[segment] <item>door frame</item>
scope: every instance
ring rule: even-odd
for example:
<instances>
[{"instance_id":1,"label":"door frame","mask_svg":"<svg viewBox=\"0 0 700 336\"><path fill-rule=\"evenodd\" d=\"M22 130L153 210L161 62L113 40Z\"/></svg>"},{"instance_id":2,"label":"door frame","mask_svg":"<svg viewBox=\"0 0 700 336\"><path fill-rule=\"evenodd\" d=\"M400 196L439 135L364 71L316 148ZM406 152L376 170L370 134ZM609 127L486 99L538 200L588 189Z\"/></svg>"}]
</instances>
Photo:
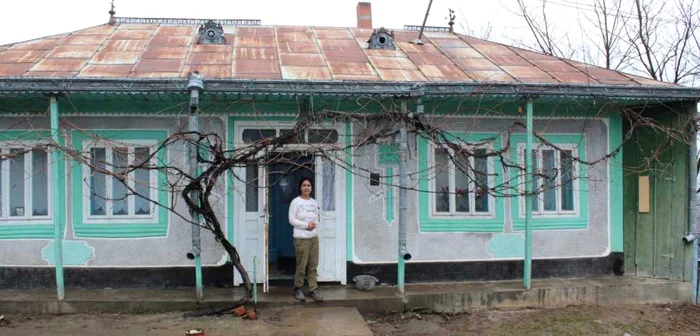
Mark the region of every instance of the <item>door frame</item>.
<instances>
[{"instance_id":1,"label":"door frame","mask_svg":"<svg viewBox=\"0 0 700 336\"><path fill-rule=\"evenodd\" d=\"M321 281L339 282L343 285L347 284L346 259L345 255L346 249L346 204L345 199L347 195L342 192L346 177L342 163L337 162L344 162L345 153L342 149L346 144L345 124L332 124L322 123L311 129L330 129L338 131L338 141L333 145L326 145L330 147L335 146L341 148L336 158L332 160L336 165L335 183L336 187L335 203L336 207L335 224L335 266L334 279ZM261 260L255 260L263 274L257 276L257 282L262 282L266 292L268 288L268 250L269 216L267 178L267 166L258 166L258 175L263 185L262 192L258 193L258 216L261 220L262 230L256 234L264 248ZM232 231L234 235L232 243L236 247L244 245L243 240L244 230L243 225L235 225L239 223L245 223L246 215L244 198L245 194L245 183L232 177L233 208L227 211L227 216L233 216L225 221L234 227ZM242 140L243 130L248 129L276 129L276 130L293 128L296 123L291 117L288 121L235 120L231 143L234 149L245 145ZM275 149L276 152L295 151L302 151L307 148L324 146L320 144L291 144ZM245 177L245 167L234 167L234 174ZM237 272L234 276L234 285L238 285L242 282ZM247 251L240 250L241 259L248 258ZM314 167L316 178L320 177L318 167ZM314 156L314 166L318 163L320 157ZM248 262L241 260L244 265ZM266 151L260 155L267 155ZM252 282L256 282L252 277Z\"/></svg>"}]
</instances>

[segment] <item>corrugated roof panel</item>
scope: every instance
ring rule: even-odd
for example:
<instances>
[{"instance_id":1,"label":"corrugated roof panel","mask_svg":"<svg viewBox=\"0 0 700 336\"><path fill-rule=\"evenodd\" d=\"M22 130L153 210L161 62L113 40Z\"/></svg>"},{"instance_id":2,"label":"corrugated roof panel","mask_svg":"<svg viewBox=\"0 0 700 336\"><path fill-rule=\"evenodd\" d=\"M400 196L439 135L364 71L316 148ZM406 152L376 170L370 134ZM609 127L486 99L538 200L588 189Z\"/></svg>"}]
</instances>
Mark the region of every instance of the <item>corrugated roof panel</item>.
<instances>
[{"instance_id":1,"label":"corrugated roof panel","mask_svg":"<svg viewBox=\"0 0 700 336\"><path fill-rule=\"evenodd\" d=\"M99 25L101 26L97 26L81 30L75 31L77 32L72 33L72 35L95 35L110 34L114 31L115 27L116 26L110 25Z\"/></svg>"},{"instance_id":2,"label":"corrugated roof panel","mask_svg":"<svg viewBox=\"0 0 700 336\"><path fill-rule=\"evenodd\" d=\"M188 48L184 47L162 47L152 46L147 48L142 55L142 59L183 59L187 56Z\"/></svg>"},{"instance_id":3,"label":"corrugated roof panel","mask_svg":"<svg viewBox=\"0 0 700 336\"><path fill-rule=\"evenodd\" d=\"M581 73L580 70L563 61L559 60L541 60L535 59L530 61L536 65L544 71L549 72L570 72Z\"/></svg>"},{"instance_id":4,"label":"corrugated roof panel","mask_svg":"<svg viewBox=\"0 0 700 336\"><path fill-rule=\"evenodd\" d=\"M218 53L210 52L194 52L190 53L186 59L186 64L195 64L218 65L231 65L232 59L232 53L228 52L216 52Z\"/></svg>"},{"instance_id":5,"label":"corrugated roof panel","mask_svg":"<svg viewBox=\"0 0 700 336\"><path fill-rule=\"evenodd\" d=\"M398 42L397 45L400 49L407 53L421 53L425 52L434 53L438 53L440 52L434 45L427 43L423 45L418 45L406 42Z\"/></svg>"},{"instance_id":6,"label":"corrugated roof panel","mask_svg":"<svg viewBox=\"0 0 700 336\"><path fill-rule=\"evenodd\" d=\"M292 66L315 67L326 67L323 55L319 54L312 54L290 53L279 53L280 61L281 66Z\"/></svg>"},{"instance_id":7,"label":"corrugated roof panel","mask_svg":"<svg viewBox=\"0 0 700 336\"><path fill-rule=\"evenodd\" d=\"M182 78L185 77L181 75L180 72L133 72L128 76L131 78Z\"/></svg>"},{"instance_id":8,"label":"corrugated roof panel","mask_svg":"<svg viewBox=\"0 0 700 336\"><path fill-rule=\"evenodd\" d=\"M192 41L192 36L172 36L158 35L160 36L155 36L149 41L149 46L174 47L189 47Z\"/></svg>"},{"instance_id":9,"label":"corrugated roof panel","mask_svg":"<svg viewBox=\"0 0 700 336\"><path fill-rule=\"evenodd\" d=\"M463 71L453 64L447 65L422 64L424 65L419 65L419 69L429 80L434 81L474 81L466 75Z\"/></svg>"},{"instance_id":10,"label":"corrugated roof panel","mask_svg":"<svg viewBox=\"0 0 700 336\"><path fill-rule=\"evenodd\" d=\"M141 59L136 65L133 70L135 72L180 72L184 62L184 60L180 59Z\"/></svg>"},{"instance_id":11,"label":"corrugated roof panel","mask_svg":"<svg viewBox=\"0 0 700 336\"><path fill-rule=\"evenodd\" d=\"M493 55L515 55L515 53L507 47L502 45L494 44L474 44L471 46L486 56L489 57Z\"/></svg>"},{"instance_id":12,"label":"corrugated roof panel","mask_svg":"<svg viewBox=\"0 0 700 336\"><path fill-rule=\"evenodd\" d=\"M115 40L146 40L150 38L153 34L153 30L116 30L110 37L110 39Z\"/></svg>"},{"instance_id":13,"label":"corrugated roof panel","mask_svg":"<svg viewBox=\"0 0 700 336\"><path fill-rule=\"evenodd\" d=\"M0 63L33 63L38 61L44 57L48 52L44 50L7 50L9 51L0 52Z\"/></svg>"},{"instance_id":14,"label":"corrugated roof panel","mask_svg":"<svg viewBox=\"0 0 700 336\"><path fill-rule=\"evenodd\" d=\"M335 80L354 81L378 81L382 80L377 76L359 75L333 75L333 79Z\"/></svg>"},{"instance_id":15,"label":"corrugated roof panel","mask_svg":"<svg viewBox=\"0 0 700 336\"><path fill-rule=\"evenodd\" d=\"M201 74L206 78L220 78L222 79L231 77L232 67L230 64L222 65L208 65L198 64L196 65L186 65L181 73L181 77L185 77L189 76L190 72L197 71Z\"/></svg>"},{"instance_id":16,"label":"corrugated roof panel","mask_svg":"<svg viewBox=\"0 0 700 336\"><path fill-rule=\"evenodd\" d=\"M383 69L379 68L377 71L382 79L388 81L427 81L426 77L418 70L405 70L387 69Z\"/></svg>"},{"instance_id":17,"label":"corrugated roof panel","mask_svg":"<svg viewBox=\"0 0 700 336\"><path fill-rule=\"evenodd\" d=\"M278 34L281 32L311 32L311 28L307 26L276 26L274 27Z\"/></svg>"},{"instance_id":18,"label":"corrugated roof panel","mask_svg":"<svg viewBox=\"0 0 700 336\"><path fill-rule=\"evenodd\" d=\"M440 49L447 57L456 58L484 58L484 56L472 47L465 47L461 48L446 48Z\"/></svg>"},{"instance_id":19,"label":"corrugated roof panel","mask_svg":"<svg viewBox=\"0 0 700 336\"><path fill-rule=\"evenodd\" d=\"M97 53L90 61L91 64L135 64L140 58L142 52L109 52L103 51Z\"/></svg>"},{"instance_id":20,"label":"corrugated roof panel","mask_svg":"<svg viewBox=\"0 0 700 336\"><path fill-rule=\"evenodd\" d=\"M322 50L334 50L357 49L361 49L357 43L354 39L346 40L348 39L342 40L329 40L331 39L325 40L319 39L318 42Z\"/></svg>"},{"instance_id":21,"label":"corrugated roof panel","mask_svg":"<svg viewBox=\"0 0 700 336\"><path fill-rule=\"evenodd\" d=\"M218 53L225 52L232 53L234 49L232 43L228 43L232 41L227 41L227 45L211 44L193 44L190 49L191 52L220 52Z\"/></svg>"},{"instance_id":22,"label":"corrugated roof panel","mask_svg":"<svg viewBox=\"0 0 700 336\"><path fill-rule=\"evenodd\" d=\"M68 37L61 42L61 45L101 45L106 40L109 35L103 34L99 35L73 35Z\"/></svg>"},{"instance_id":23,"label":"corrugated roof panel","mask_svg":"<svg viewBox=\"0 0 700 336\"><path fill-rule=\"evenodd\" d=\"M549 72L549 74L557 79L562 82L567 83L576 83L595 84L599 84L599 83L584 73L580 72L559 72L553 71L555 72Z\"/></svg>"},{"instance_id":24,"label":"corrugated roof panel","mask_svg":"<svg viewBox=\"0 0 700 336\"><path fill-rule=\"evenodd\" d=\"M124 78L128 77L131 72L133 65L102 65L88 64L81 70L80 75L82 77L111 77Z\"/></svg>"},{"instance_id":25,"label":"corrugated roof panel","mask_svg":"<svg viewBox=\"0 0 700 336\"><path fill-rule=\"evenodd\" d=\"M310 32L279 32L278 30L277 37L278 42L296 42L311 43L315 43L314 35Z\"/></svg>"},{"instance_id":26,"label":"corrugated roof panel","mask_svg":"<svg viewBox=\"0 0 700 336\"><path fill-rule=\"evenodd\" d=\"M50 72L32 71L24 74L23 77L31 77L54 78L72 78L77 76L79 74L76 72L61 72L63 71Z\"/></svg>"},{"instance_id":27,"label":"corrugated roof panel","mask_svg":"<svg viewBox=\"0 0 700 336\"><path fill-rule=\"evenodd\" d=\"M359 50L348 50L344 51L336 50L324 50L323 54L327 61L331 61L338 62L336 61L349 62L369 62L367 55L363 51Z\"/></svg>"},{"instance_id":28,"label":"corrugated roof panel","mask_svg":"<svg viewBox=\"0 0 700 336\"><path fill-rule=\"evenodd\" d=\"M32 63L0 63L0 76L5 77L16 77L20 76L24 73L31 67L35 64Z\"/></svg>"},{"instance_id":29,"label":"corrugated roof panel","mask_svg":"<svg viewBox=\"0 0 700 336\"><path fill-rule=\"evenodd\" d=\"M279 64L278 60L255 60L241 59L237 59L233 61L233 73L240 74L270 73L280 73Z\"/></svg>"},{"instance_id":30,"label":"corrugated roof panel","mask_svg":"<svg viewBox=\"0 0 700 336\"><path fill-rule=\"evenodd\" d=\"M469 59L465 58L463 59L454 59L454 62L462 69L466 71L503 71L499 67L489 60L484 58L478 59Z\"/></svg>"},{"instance_id":31,"label":"corrugated roof panel","mask_svg":"<svg viewBox=\"0 0 700 336\"><path fill-rule=\"evenodd\" d=\"M369 58L374 67L378 69L395 69L412 70L416 70L417 67L409 58L391 57L369 56Z\"/></svg>"},{"instance_id":32,"label":"corrugated roof panel","mask_svg":"<svg viewBox=\"0 0 700 336\"><path fill-rule=\"evenodd\" d=\"M528 66L532 67L534 65L523 58L515 54L511 55L488 55L488 58L495 64L502 66Z\"/></svg>"},{"instance_id":33,"label":"corrugated roof panel","mask_svg":"<svg viewBox=\"0 0 700 336\"><path fill-rule=\"evenodd\" d=\"M157 28L155 32L155 36L190 36L194 34L196 30L196 27L190 26L170 26L162 25Z\"/></svg>"},{"instance_id":34,"label":"corrugated roof panel","mask_svg":"<svg viewBox=\"0 0 700 336\"><path fill-rule=\"evenodd\" d=\"M278 54L276 48L234 48L234 59L254 59L265 60L278 59Z\"/></svg>"},{"instance_id":35,"label":"corrugated roof panel","mask_svg":"<svg viewBox=\"0 0 700 336\"><path fill-rule=\"evenodd\" d=\"M117 25L116 30L148 30L152 31L156 29L158 26L158 24L121 24Z\"/></svg>"},{"instance_id":36,"label":"corrugated roof panel","mask_svg":"<svg viewBox=\"0 0 700 336\"><path fill-rule=\"evenodd\" d=\"M523 77L548 78L552 79L549 75L537 68L531 65L525 66L504 66L500 67L516 78Z\"/></svg>"},{"instance_id":37,"label":"corrugated roof panel","mask_svg":"<svg viewBox=\"0 0 700 336\"><path fill-rule=\"evenodd\" d=\"M448 65L454 64L452 61L442 54L430 53L407 53L407 54L411 61L417 65L433 64L437 64Z\"/></svg>"},{"instance_id":38,"label":"corrugated roof panel","mask_svg":"<svg viewBox=\"0 0 700 336\"><path fill-rule=\"evenodd\" d=\"M370 63L355 63L337 62L333 62L329 61L328 65L335 80L337 75L369 76L377 75L374 69Z\"/></svg>"},{"instance_id":39,"label":"corrugated roof panel","mask_svg":"<svg viewBox=\"0 0 700 336\"><path fill-rule=\"evenodd\" d=\"M261 48L266 47L268 48L277 46L276 45L274 36L241 36L237 35L235 38L235 47L259 47Z\"/></svg>"},{"instance_id":40,"label":"corrugated roof panel","mask_svg":"<svg viewBox=\"0 0 700 336\"><path fill-rule=\"evenodd\" d=\"M62 40L58 39L36 39L38 40L26 41L28 42L17 43L9 47L9 50L49 50L54 48Z\"/></svg>"},{"instance_id":41,"label":"corrugated roof panel","mask_svg":"<svg viewBox=\"0 0 700 336\"><path fill-rule=\"evenodd\" d=\"M462 48L469 47L469 45L465 42L460 39L456 38L431 38L430 40L436 47L441 48Z\"/></svg>"},{"instance_id":42,"label":"corrugated roof panel","mask_svg":"<svg viewBox=\"0 0 700 336\"><path fill-rule=\"evenodd\" d=\"M148 44L148 40L108 40L106 44L101 47L101 51L114 52L141 51L144 50Z\"/></svg>"},{"instance_id":43,"label":"corrugated roof panel","mask_svg":"<svg viewBox=\"0 0 700 336\"><path fill-rule=\"evenodd\" d=\"M91 58L95 53L99 47L98 45L93 45L79 46L58 46L48 53L47 58Z\"/></svg>"},{"instance_id":44,"label":"corrugated roof panel","mask_svg":"<svg viewBox=\"0 0 700 336\"><path fill-rule=\"evenodd\" d=\"M292 53L320 53L320 49L316 43L290 42L280 42L278 46L279 52Z\"/></svg>"},{"instance_id":45,"label":"corrugated roof panel","mask_svg":"<svg viewBox=\"0 0 700 336\"><path fill-rule=\"evenodd\" d=\"M274 27L237 27L235 35L243 37L275 37L275 32Z\"/></svg>"},{"instance_id":46,"label":"corrugated roof panel","mask_svg":"<svg viewBox=\"0 0 700 336\"><path fill-rule=\"evenodd\" d=\"M405 53L401 51L401 49L394 50L376 49L366 49L362 48L364 49L363 51L366 55L371 56L393 57L408 57Z\"/></svg>"},{"instance_id":47,"label":"corrugated roof panel","mask_svg":"<svg viewBox=\"0 0 700 336\"><path fill-rule=\"evenodd\" d=\"M83 59L75 59L47 58L35 64L31 69L31 71L47 71L72 72L76 72L80 70L85 64L87 60Z\"/></svg>"},{"instance_id":48,"label":"corrugated roof panel","mask_svg":"<svg viewBox=\"0 0 700 336\"><path fill-rule=\"evenodd\" d=\"M342 40L353 39L355 38L347 28L337 29L330 29L312 28L317 38L320 39L334 40L338 39Z\"/></svg>"},{"instance_id":49,"label":"corrugated roof panel","mask_svg":"<svg viewBox=\"0 0 700 336\"><path fill-rule=\"evenodd\" d=\"M231 78L250 79L282 79L281 73L233 73Z\"/></svg>"},{"instance_id":50,"label":"corrugated roof panel","mask_svg":"<svg viewBox=\"0 0 700 336\"><path fill-rule=\"evenodd\" d=\"M478 70L476 71L466 71L469 75L477 81L492 82L517 82L514 78L504 71L484 71Z\"/></svg>"},{"instance_id":51,"label":"corrugated roof panel","mask_svg":"<svg viewBox=\"0 0 700 336\"><path fill-rule=\"evenodd\" d=\"M294 66L284 66L284 64L281 68L283 79L297 79L320 80L328 80L332 79L330 71L325 67Z\"/></svg>"}]
</instances>

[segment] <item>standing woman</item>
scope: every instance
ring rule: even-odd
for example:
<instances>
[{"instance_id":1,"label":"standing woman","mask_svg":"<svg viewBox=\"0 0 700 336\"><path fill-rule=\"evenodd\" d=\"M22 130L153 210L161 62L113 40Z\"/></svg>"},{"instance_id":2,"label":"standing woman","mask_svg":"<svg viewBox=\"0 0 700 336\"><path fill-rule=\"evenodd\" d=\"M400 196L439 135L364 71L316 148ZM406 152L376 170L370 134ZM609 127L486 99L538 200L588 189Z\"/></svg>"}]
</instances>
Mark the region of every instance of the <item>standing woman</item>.
<instances>
[{"instance_id":1,"label":"standing woman","mask_svg":"<svg viewBox=\"0 0 700 336\"><path fill-rule=\"evenodd\" d=\"M311 197L312 187L310 178L302 177L299 183L299 187L300 195L293 200L290 204L288 216L290 224L294 227L293 232L296 260L296 266L294 284L294 296L297 300L306 301L302 288L304 284L304 276L308 276L309 291L309 295L315 302L324 300L318 292L318 288L317 279L318 275L317 270L319 258L319 242L316 230L318 223L318 203Z\"/></svg>"}]
</instances>

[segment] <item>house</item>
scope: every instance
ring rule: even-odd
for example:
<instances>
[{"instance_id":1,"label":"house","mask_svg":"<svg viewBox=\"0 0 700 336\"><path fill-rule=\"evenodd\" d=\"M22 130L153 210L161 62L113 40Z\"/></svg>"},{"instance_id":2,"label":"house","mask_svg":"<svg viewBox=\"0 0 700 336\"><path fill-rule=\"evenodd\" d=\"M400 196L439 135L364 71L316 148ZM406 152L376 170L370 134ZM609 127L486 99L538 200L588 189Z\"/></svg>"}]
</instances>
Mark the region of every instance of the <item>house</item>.
<instances>
[{"instance_id":1,"label":"house","mask_svg":"<svg viewBox=\"0 0 700 336\"><path fill-rule=\"evenodd\" d=\"M200 131L219 134L231 149L292 129L301 112L328 109L369 114L378 113L384 100L405 101L407 110L425 109L424 118L448 131L451 136L474 145L474 155L461 158L472 171L464 174L451 159L460 153L423 137L409 136L407 242L412 258L406 265L406 282L518 279L523 277L524 250L531 245L533 277L566 277L620 274L690 281L694 273L693 246L682 239L691 232L695 153L679 134L695 114L699 91L449 32L426 32L417 45L417 31L373 29L367 19L368 4L359 4L358 28L267 26L248 20L149 19L112 17L108 24L0 47L0 135L2 154L0 237L0 283L3 288L52 287L57 251L61 251L67 287L179 287L195 285L195 269L185 254L192 250L192 228L181 217L127 192L119 180L52 150L56 143L80 151L95 161L118 165L147 158L164 138L187 129L188 79L193 70L203 76L198 123ZM227 177L216 205L228 238L240 249L242 260L258 282L288 278L291 247L285 210L300 175L313 175L322 213L320 280L345 284L358 274L371 274L388 283L396 283L398 231L398 156L392 141L344 150L336 161L313 156L296 156L264 166L235 167ZM239 282L224 252L210 234L201 233L202 280L205 286L224 286ZM308 130L294 147L326 144L352 147L353 140L365 130L362 123L341 121ZM148 188L167 178L161 171L135 171L131 177L152 198L186 212L181 200L164 188ZM524 167L528 108L533 114L533 176L524 180L517 167ZM151 159L185 166L183 148L170 148ZM539 191L528 212L521 188L527 184ZM308 167L292 175L282 174L290 163ZM484 186L509 186L511 192L486 192ZM503 151L500 157L482 155L486 151ZM63 241L58 250L54 237Z\"/></svg>"}]
</instances>

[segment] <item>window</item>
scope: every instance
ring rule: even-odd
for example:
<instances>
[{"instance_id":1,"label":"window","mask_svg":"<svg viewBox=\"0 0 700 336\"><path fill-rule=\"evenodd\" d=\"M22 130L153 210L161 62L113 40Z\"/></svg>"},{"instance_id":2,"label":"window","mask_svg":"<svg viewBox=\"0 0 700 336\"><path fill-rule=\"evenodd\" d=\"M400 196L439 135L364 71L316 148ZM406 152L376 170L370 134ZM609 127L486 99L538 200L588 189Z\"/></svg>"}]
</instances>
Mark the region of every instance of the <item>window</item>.
<instances>
[{"instance_id":1,"label":"window","mask_svg":"<svg viewBox=\"0 0 700 336\"><path fill-rule=\"evenodd\" d=\"M576 201L578 197L575 185L577 174L577 164L573 159L577 152L574 145L557 145L561 150L545 145L541 145L533 151L532 165L534 176L529 182L532 190L537 192L532 203L532 213L539 216L576 214L578 210ZM524 160L525 150L524 145L519 145L521 156L520 164L524 167ZM521 196L521 214L524 214L525 205L525 198Z\"/></svg>"},{"instance_id":2,"label":"window","mask_svg":"<svg viewBox=\"0 0 700 336\"><path fill-rule=\"evenodd\" d=\"M87 192L88 203L87 220L130 219L142 219L149 220L154 217L155 207L150 200L156 198L156 170L147 168L150 164L154 143L127 143L116 143L112 145L98 144L87 148L90 156L90 167L86 167L89 178ZM140 168L129 171L129 167L142 166L146 168Z\"/></svg>"},{"instance_id":3,"label":"window","mask_svg":"<svg viewBox=\"0 0 700 336\"><path fill-rule=\"evenodd\" d=\"M432 216L489 216L493 214L493 199L488 193L493 184L490 177L494 171L486 148L467 148L457 153L451 148L432 147L431 151L432 157L432 165L434 170L432 206Z\"/></svg>"},{"instance_id":4,"label":"window","mask_svg":"<svg viewBox=\"0 0 700 336\"><path fill-rule=\"evenodd\" d=\"M339 134L337 130L331 129L312 129L289 140L289 144L300 144L304 143L315 144L334 144L338 142L339 138ZM282 136L293 131L291 128L271 129L265 129L247 128L242 131L242 137L243 143L248 144L264 139L272 138L278 136Z\"/></svg>"},{"instance_id":5,"label":"window","mask_svg":"<svg viewBox=\"0 0 700 336\"><path fill-rule=\"evenodd\" d=\"M48 197L51 193L50 178L50 169L48 155L46 147L36 143L32 144L26 144L12 143L0 149L0 153L3 158L0 162L0 220L9 221L46 220L51 218L50 202Z\"/></svg>"}]
</instances>

